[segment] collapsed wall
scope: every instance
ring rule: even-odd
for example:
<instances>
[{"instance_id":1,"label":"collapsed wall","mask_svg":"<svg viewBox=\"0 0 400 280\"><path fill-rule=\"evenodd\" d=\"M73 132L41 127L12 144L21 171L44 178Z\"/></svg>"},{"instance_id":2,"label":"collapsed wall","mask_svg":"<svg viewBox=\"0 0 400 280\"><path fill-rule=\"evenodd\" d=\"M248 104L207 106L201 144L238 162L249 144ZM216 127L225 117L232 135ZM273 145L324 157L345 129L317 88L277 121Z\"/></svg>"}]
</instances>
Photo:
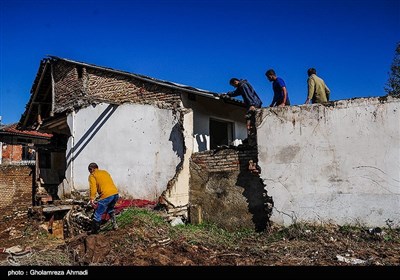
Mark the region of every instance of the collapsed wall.
<instances>
[{"instance_id":1,"label":"collapsed wall","mask_svg":"<svg viewBox=\"0 0 400 280\"><path fill-rule=\"evenodd\" d=\"M272 199L268 196L263 183L259 176L259 171L256 172L249 167L249 161L257 162L257 149L242 149L239 147L235 148L200 152L192 154L190 165L190 191L189 195L190 203L190 222L194 224L201 223L212 223L228 230L253 229L257 231L264 231L269 225L269 218L273 204Z\"/></svg>"}]
</instances>

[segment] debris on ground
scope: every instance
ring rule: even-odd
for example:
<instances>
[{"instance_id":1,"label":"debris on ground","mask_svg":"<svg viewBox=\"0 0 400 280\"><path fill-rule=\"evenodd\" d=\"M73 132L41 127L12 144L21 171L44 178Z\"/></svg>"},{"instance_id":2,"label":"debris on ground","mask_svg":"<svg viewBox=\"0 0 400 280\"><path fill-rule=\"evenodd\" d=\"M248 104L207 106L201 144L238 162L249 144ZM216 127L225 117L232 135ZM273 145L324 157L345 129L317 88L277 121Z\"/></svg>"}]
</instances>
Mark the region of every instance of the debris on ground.
<instances>
[{"instance_id":1,"label":"debris on ground","mask_svg":"<svg viewBox=\"0 0 400 280\"><path fill-rule=\"evenodd\" d=\"M74 234L59 236L54 234L57 229L56 217L53 222L53 233L40 225L48 225L48 221L25 216L9 215L0 222L0 266L29 265L48 265L65 266L78 265L87 266L91 265L108 266L189 266L194 265L217 266L394 266L400 265L400 229L390 227L372 231L365 227L343 226L327 224L305 224L297 223L288 227L281 227L273 224L267 231L259 233L252 230L236 232L230 232L209 224L193 225L176 221L181 226L174 226L168 222L160 211L154 210L154 204L139 203L143 208L135 207L133 202L123 201L116 217L119 229L114 231L111 223L105 223L97 235L89 235L84 231L87 214L83 203L76 203L70 211L69 223L70 231ZM74 211L75 207L81 211Z\"/></svg>"}]
</instances>

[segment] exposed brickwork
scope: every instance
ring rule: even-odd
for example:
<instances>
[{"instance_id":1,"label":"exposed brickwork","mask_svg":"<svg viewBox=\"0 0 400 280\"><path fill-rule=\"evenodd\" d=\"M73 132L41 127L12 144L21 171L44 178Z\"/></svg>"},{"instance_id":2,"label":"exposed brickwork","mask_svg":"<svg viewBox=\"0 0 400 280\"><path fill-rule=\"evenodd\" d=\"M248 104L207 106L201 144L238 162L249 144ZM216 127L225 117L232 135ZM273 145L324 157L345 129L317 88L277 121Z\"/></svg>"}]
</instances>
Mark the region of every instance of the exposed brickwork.
<instances>
[{"instance_id":1,"label":"exposed brickwork","mask_svg":"<svg viewBox=\"0 0 400 280\"><path fill-rule=\"evenodd\" d=\"M55 84L55 105L56 103L55 112L61 111L58 109L65 107L69 108L73 108L74 103L79 106L80 98L84 97L83 86L83 79L78 79L77 69L71 65L64 62L59 62L57 63L53 63L53 72Z\"/></svg>"},{"instance_id":2,"label":"exposed brickwork","mask_svg":"<svg viewBox=\"0 0 400 280\"><path fill-rule=\"evenodd\" d=\"M235 230L247 228L253 228L258 231L264 231L269 225L269 218L272 212L273 203L272 198L268 196L262 179L256 174L249 171L249 160L257 161L257 149L225 149L217 151L206 151L193 154L191 158L190 169L190 222L195 224L205 222L217 224L222 227L229 230Z\"/></svg>"},{"instance_id":3,"label":"exposed brickwork","mask_svg":"<svg viewBox=\"0 0 400 280\"><path fill-rule=\"evenodd\" d=\"M215 150L196 153L192 155L191 161L196 164L200 166L207 172L235 171L245 170L248 168L248 164L249 160L257 161L257 149L245 150L241 150L225 149L216 152Z\"/></svg>"},{"instance_id":4,"label":"exposed brickwork","mask_svg":"<svg viewBox=\"0 0 400 280\"><path fill-rule=\"evenodd\" d=\"M60 112L77 107L88 105L96 102L100 102L103 100L108 103L121 104L127 102L131 103L150 104L160 106L166 104L174 108L178 108L181 99L179 90L170 89L154 84L148 83L130 76L117 73L104 71L87 67L83 67L63 61L59 61L55 63L54 70L56 99L56 106L55 111Z\"/></svg>"},{"instance_id":5,"label":"exposed brickwork","mask_svg":"<svg viewBox=\"0 0 400 280\"><path fill-rule=\"evenodd\" d=\"M22 159L22 145L11 145L3 144L2 151L2 162L6 164L7 163L19 161L23 160Z\"/></svg>"},{"instance_id":6,"label":"exposed brickwork","mask_svg":"<svg viewBox=\"0 0 400 280\"><path fill-rule=\"evenodd\" d=\"M4 166L0 165L0 208L3 214L10 212L23 211L27 211L28 207L32 206L32 171L31 167L27 166L16 166L8 165Z\"/></svg>"}]
</instances>

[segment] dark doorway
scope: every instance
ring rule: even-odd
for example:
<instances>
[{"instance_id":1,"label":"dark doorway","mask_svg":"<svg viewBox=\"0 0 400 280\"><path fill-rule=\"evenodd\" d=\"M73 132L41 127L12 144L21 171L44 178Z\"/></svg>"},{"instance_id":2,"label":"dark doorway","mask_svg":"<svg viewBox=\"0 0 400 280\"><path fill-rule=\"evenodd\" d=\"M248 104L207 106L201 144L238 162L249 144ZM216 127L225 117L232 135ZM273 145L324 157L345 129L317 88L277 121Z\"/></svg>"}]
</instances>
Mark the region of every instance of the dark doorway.
<instances>
[{"instance_id":1,"label":"dark doorway","mask_svg":"<svg viewBox=\"0 0 400 280\"><path fill-rule=\"evenodd\" d=\"M219 146L224 145L228 145L232 142L233 136L233 124L234 123L221 120L214 119L210 119L210 149L215 149Z\"/></svg>"}]
</instances>

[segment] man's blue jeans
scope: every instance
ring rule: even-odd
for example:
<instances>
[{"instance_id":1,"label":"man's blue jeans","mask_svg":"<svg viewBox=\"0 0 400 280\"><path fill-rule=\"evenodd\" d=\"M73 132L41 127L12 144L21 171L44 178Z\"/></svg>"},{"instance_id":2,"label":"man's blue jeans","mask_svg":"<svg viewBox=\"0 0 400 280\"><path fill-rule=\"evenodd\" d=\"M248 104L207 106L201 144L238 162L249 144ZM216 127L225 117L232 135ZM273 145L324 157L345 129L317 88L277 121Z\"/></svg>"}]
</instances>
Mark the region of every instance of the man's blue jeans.
<instances>
[{"instance_id":1,"label":"man's blue jeans","mask_svg":"<svg viewBox=\"0 0 400 280\"><path fill-rule=\"evenodd\" d=\"M98 201L97 206L97 208L94 214L94 220L98 222L101 222L102 216L106 211L109 215L110 214L114 212L114 207L119 198L119 196L120 195L116 194Z\"/></svg>"}]
</instances>

